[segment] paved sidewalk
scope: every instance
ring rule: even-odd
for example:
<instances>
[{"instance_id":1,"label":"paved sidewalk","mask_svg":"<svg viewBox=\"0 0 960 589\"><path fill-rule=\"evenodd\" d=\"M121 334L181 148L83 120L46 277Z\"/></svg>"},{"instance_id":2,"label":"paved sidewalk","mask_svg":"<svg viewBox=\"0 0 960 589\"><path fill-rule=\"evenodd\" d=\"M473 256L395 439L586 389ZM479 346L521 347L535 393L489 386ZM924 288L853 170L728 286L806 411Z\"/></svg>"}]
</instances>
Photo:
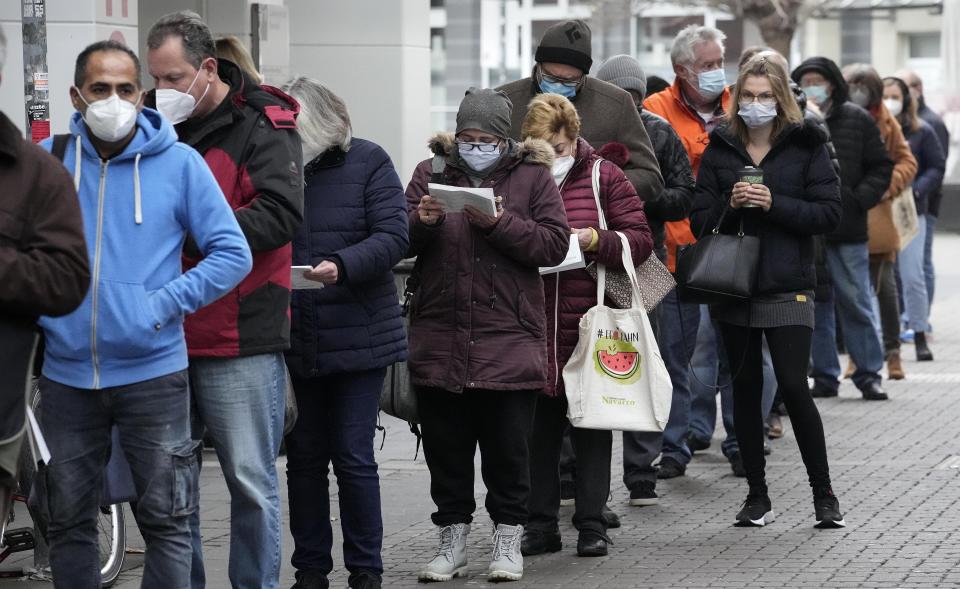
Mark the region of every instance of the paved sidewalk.
<instances>
[{"instance_id":1,"label":"paved sidewalk","mask_svg":"<svg viewBox=\"0 0 960 589\"><path fill-rule=\"evenodd\" d=\"M960 458L959 423L960 413L960 281L960 236L939 235L936 244L939 278L933 317L935 363L916 364L911 345L903 345L907 380L885 383L892 401L866 404L850 382L843 383L838 399L818 400L827 433L832 478L849 526L843 530L815 530L809 488L788 420L785 438L773 442L773 454L768 459L768 482L778 521L763 529L739 529L730 525L747 491L744 480L733 477L715 439L712 448L696 455L685 477L659 482L660 505L635 509L627 505L627 494L619 480L623 470L615 459L612 508L622 516L623 527L610 533L614 543L607 559L582 559L575 556L576 533L569 522L573 510L562 507L564 551L526 560L525 580L511 586L544 588L787 587L960 587ZM414 461L414 442L404 425L389 419L385 447L378 452L383 488L385 587L415 587L417 569L429 559L437 542L430 521L429 477L421 455ZM229 530L227 495L214 455L208 453L202 476L202 518L209 587L229 588L226 570ZM442 585L448 588L489 586L485 574L491 548L489 519L478 512L470 539L470 577ZM138 588L140 555L130 555L118 588ZM293 571L288 563L293 541L285 535L281 588L293 584ZM346 576L339 564L331 586L346 587ZM477 498L482 506L483 489L477 474ZM23 583L19 587L50 585Z\"/></svg>"}]
</instances>

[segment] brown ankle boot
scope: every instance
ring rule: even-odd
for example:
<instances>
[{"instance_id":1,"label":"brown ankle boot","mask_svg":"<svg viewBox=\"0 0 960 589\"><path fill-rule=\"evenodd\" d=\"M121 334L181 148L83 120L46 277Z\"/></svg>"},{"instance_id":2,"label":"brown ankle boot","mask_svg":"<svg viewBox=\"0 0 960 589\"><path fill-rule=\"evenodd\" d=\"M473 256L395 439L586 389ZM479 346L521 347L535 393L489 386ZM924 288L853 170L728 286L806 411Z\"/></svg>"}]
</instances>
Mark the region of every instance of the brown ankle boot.
<instances>
[{"instance_id":1,"label":"brown ankle boot","mask_svg":"<svg viewBox=\"0 0 960 589\"><path fill-rule=\"evenodd\" d=\"M887 364L888 378L891 380L901 380L905 378L905 373L901 361L900 350L893 350L888 353L886 359Z\"/></svg>"},{"instance_id":2,"label":"brown ankle boot","mask_svg":"<svg viewBox=\"0 0 960 589\"><path fill-rule=\"evenodd\" d=\"M843 379L847 379L851 378L854 373L856 372L857 368L855 364L852 360L849 360L846 368L842 376Z\"/></svg>"}]
</instances>

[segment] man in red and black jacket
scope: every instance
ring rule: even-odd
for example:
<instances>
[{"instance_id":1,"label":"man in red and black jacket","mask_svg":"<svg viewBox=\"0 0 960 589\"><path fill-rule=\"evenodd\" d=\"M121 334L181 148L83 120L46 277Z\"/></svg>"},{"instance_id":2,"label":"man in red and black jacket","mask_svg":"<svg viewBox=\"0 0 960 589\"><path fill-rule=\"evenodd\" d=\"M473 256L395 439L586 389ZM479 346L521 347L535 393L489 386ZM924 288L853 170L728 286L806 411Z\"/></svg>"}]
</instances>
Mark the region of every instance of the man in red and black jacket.
<instances>
[{"instance_id":1,"label":"man in red and black jacket","mask_svg":"<svg viewBox=\"0 0 960 589\"><path fill-rule=\"evenodd\" d=\"M149 71L157 87L148 100L174 124L180 140L198 150L206 160L231 205L253 253L253 269L237 289L186 319L185 327L190 360L191 387L197 411L194 422L204 425L216 448L231 497L231 539L229 575L233 589L267 589L279 586L281 526L278 479L275 463L282 437L286 375L282 353L289 345L289 315L292 239L302 220L303 196L301 144L296 129L297 102L277 89L258 85L235 64L217 59L213 35L197 13L181 12L162 17L150 30L147 42ZM194 589L205 586L200 548L199 517L193 519L194 558L192 584ZM184 268L198 264L198 254L189 239L185 247Z\"/></svg>"}]
</instances>

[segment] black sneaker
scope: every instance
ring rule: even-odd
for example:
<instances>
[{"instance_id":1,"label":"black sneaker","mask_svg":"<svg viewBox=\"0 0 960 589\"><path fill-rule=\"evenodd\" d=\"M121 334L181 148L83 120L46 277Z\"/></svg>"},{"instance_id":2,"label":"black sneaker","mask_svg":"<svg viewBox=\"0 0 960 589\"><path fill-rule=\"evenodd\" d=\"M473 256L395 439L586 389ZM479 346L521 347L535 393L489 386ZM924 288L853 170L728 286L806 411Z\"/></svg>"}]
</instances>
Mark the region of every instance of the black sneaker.
<instances>
[{"instance_id":1,"label":"black sneaker","mask_svg":"<svg viewBox=\"0 0 960 589\"><path fill-rule=\"evenodd\" d=\"M602 510L602 515L606 522L608 529L615 529L621 527L621 522L619 516L609 508L609 506L605 504Z\"/></svg>"},{"instance_id":2,"label":"black sneaker","mask_svg":"<svg viewBox=\"0 0 960 589\"><path fill-rule=\"evenodd\" d=\"M727 456L734 476L742 478L747 476L741 456L739 452L734 452Z\"/></svg>"},{"instance_id":3,"label":"black sneaker","mask_svg":"<svg viewBox=\"0 0 960 589\"><path fill-rule=\"evenodd\" d=\"M757 492L751 491L744 502L742 508L736 517L736 521L734 525L740 527L761 527L773 522L775 518L769 497L765 492Z\"/></svg>"},{"instance_id":4,"label":"black sneaker","mask_svg":"<svg viewBox=\"0 0 960 589\"><path fill-rule=\"evenodd\" d=\"M695 452L707 450L711 445L711 440L707 439L705 440L693 435L690 435L687 440L687 445L691 452Z\"/></svg>"},{"instance_id":5,"label":"black sneaker","mask_svg":"<svg viewBox=\"0 0 960 589\"><path fill-rule=\"evenodd\" d=\"M863 399L869 401L877 401L888 400L888 395L883 389L879 382L871 382L867 384L861 390Z\"/></svg>"},{"instance_id":6,"label":"black sneaker","mask_svg":"<svg viewBox=\"0 0 960 589\"><path fill-rule=\"evenodd\" d=\"M686 466L673 458L665 457L660 460L657 476L658 479L667 479L679 477L685 475Z\"/></svg>"},{"instance_id":7,"label":"black sneaker","mask_svg":"<svg viewBox=\"0 0 960 589\"><path fill-rule=\"evenodd\" d=\"M561 494L560 506L570 506L575 504L576 490L576 486L574 481L561 480L560 489L561 487Z\"/></svg>"},{"instance_id":8,"label":"black sneaker","mask_svg":"<svg viewBox=\"0 0 960 589\"><path fill-rule=\"evenodd\" d=\"M372 573L364 572L356 574L351 574L348 583L348 589L382 589L382 581L380 577Z\"/></svg>"},{"instance_id":9,"label":"black sneaker","mask_svg":"<svg viewBox=\"0 0 960 589\"><path fill-rule=\"evenodd\" d=\"M528 556L557 552L562 549L562 541L559 531L545 532L538 530L526 528L523 533L521 544L521 555Z\"/></svg>"},{"instance_id":10,"label":"black sneaker","mask_svg":"<svg viewBox=\"0 0 960 589\"><path fill-rule=\"evenodd\" d=\"M638 485L630 490L630 497L629 504L632 506L646 506L658 504L658 496L655 490L656 480L649 481L645 480L639 482Z\"/></svg>"},{"instance_id":11,"label":"black sneaker","mask_svg":"<svg viewBox=\"0 0 960 589\"><path fill-rule=\"evenodd\" d=\"M814 398L823 398L838 397L838 388L831 388L816 382L813 387L810 388L810 395Z\"/></svg>"},{"instance_id":12,"label":"black sneaker","mask_svg":"<svg viewBox=\"0 0 960 589\"><path fill-rule=\"evenodd\" d=\"M329 589L329 582L325 574L316 571L308 570L295 572L296 583L290 589Z\"/></svg>"},{"instance_id":13,"label":"black sneaker","mask_svg":"<svg viewBox=\"0 0 960 589\"><path fill-rule=\"evenodd\" d=\"M816 523L814 527L822 529L847 527L840 509L839 502L831 488L814 489L814 499Z\"/></svg>"}]
</instances>

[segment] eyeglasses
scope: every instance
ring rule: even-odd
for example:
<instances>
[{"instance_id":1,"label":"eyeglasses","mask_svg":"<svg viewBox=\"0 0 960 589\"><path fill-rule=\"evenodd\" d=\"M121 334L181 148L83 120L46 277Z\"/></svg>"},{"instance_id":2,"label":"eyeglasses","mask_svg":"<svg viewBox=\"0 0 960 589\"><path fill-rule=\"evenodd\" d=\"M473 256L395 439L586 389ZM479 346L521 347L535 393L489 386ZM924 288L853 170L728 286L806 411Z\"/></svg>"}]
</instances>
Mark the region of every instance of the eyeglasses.
<instances>
[{"instance_id":1,"label":"eyeglasses","mask_svg":"<svg viewBox=\"0 0 960 589\"><path fill-rule=\"evenodd\" d=\"M755 95L745 92L740 96L739 103L742 107L758 101L761 105L768 106L778 103L776 97L771 93L764 93L759 95Z\"/></svg>"},{"instance_id":2,"label":"eyeglasses","mask_svg":"<svg viewBox=\"0 0 960 589\"><path fill-rule=\"evenodd\" d=\"M541 72L541 78L549 83L560 84L564 86L573 88L579 85L583 77L575 80L566 79L557 77L544 72Z\"/></svg>"},{"instance_id":3,"label":"eyeglasses","mask_svg":"<svg viewBox=\"0 0 960 589\"><path fill-rule=\"evenodd\" d=\"M498 143L487 143L469 142L457 140L456 142L458 147L462 147L463 151L469 151L476 150L483 153L488 153L496 151L498 147Z\"/></svg>"}]
</instances>

